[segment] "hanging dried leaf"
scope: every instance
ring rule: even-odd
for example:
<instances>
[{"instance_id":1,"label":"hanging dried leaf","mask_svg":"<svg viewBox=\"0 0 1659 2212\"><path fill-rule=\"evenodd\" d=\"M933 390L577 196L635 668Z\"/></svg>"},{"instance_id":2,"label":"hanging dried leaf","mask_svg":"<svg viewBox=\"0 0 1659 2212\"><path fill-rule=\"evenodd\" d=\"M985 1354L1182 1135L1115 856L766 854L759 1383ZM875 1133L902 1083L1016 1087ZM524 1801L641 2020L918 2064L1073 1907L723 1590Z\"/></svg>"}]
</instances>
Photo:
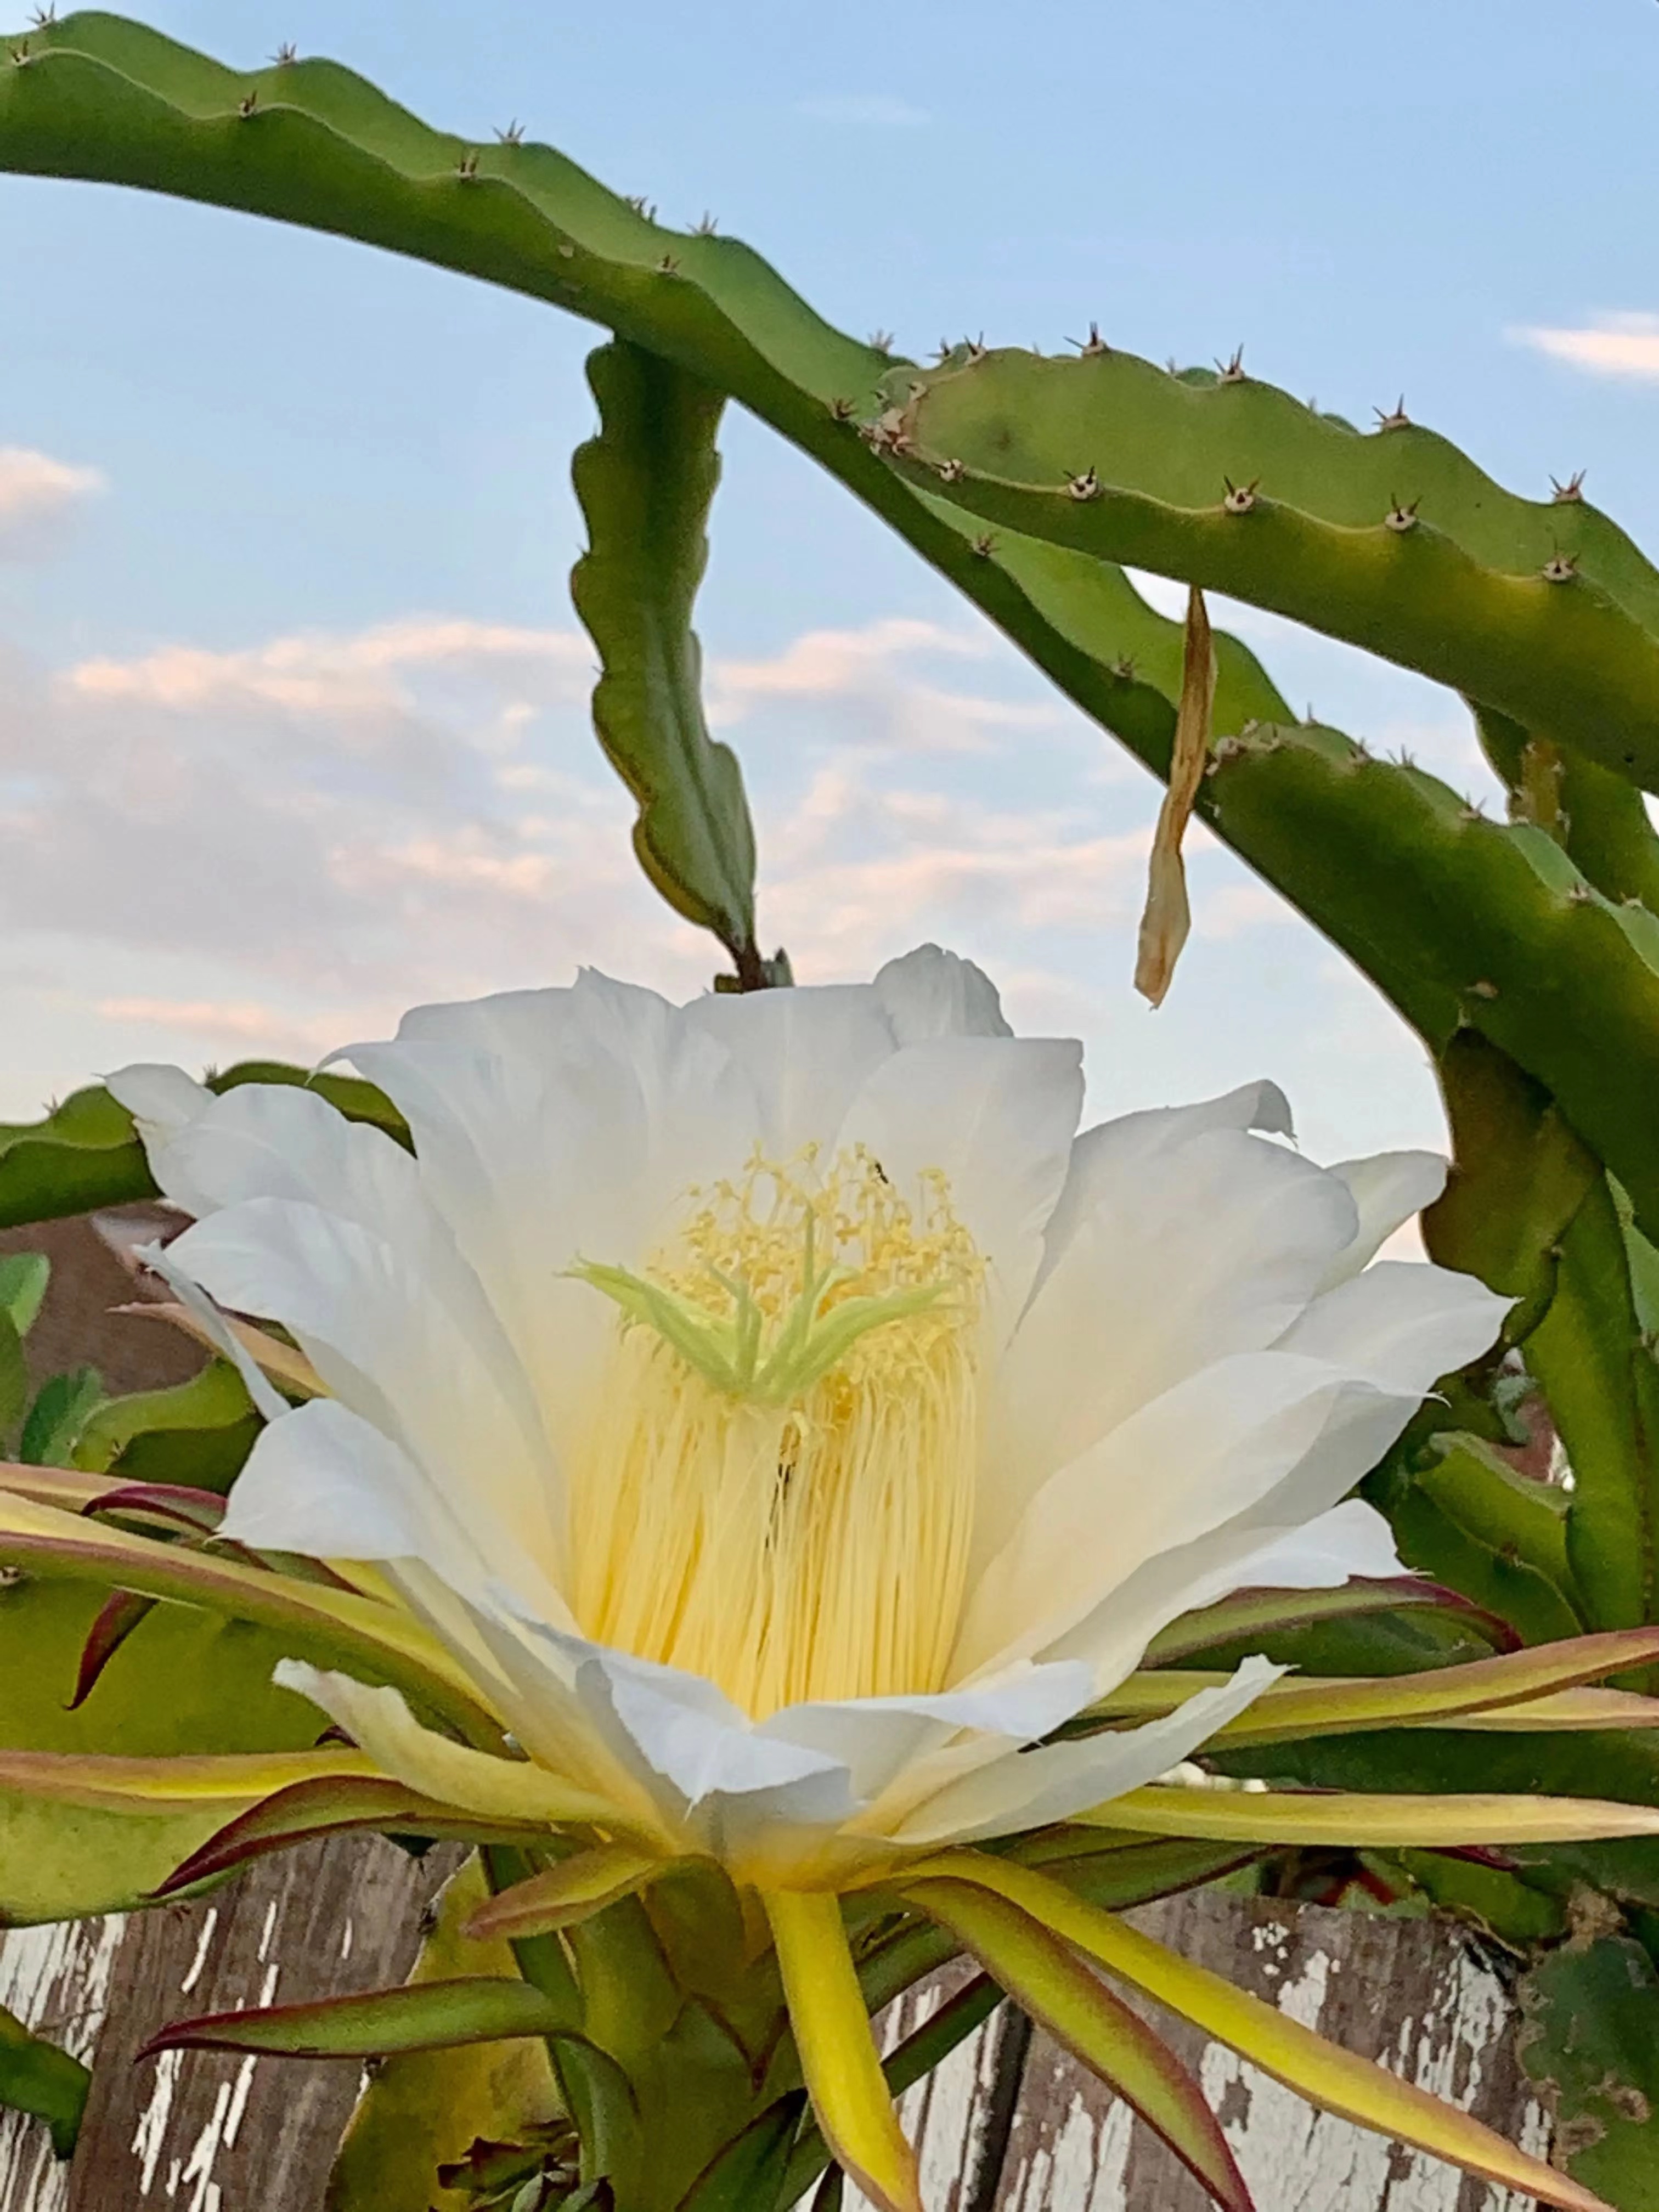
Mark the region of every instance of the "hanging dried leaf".
<instances>
[{"instance_id":1,"label":"hanging dried leaf","mask_svg":"<svg viewBox=\"0 0 1659 2212\"><path fill-rule=\"evenodd\" d=\"M1189 590L1182 683L1168 787L1159 815L1150 858L1147 897L1140 927L1134 985L1156 1009L1164 1000L1191 925L1182 845L1208 756L1217 668L1207 614L1201 592L1195 586Z\"/></svg>"}]
</instances>

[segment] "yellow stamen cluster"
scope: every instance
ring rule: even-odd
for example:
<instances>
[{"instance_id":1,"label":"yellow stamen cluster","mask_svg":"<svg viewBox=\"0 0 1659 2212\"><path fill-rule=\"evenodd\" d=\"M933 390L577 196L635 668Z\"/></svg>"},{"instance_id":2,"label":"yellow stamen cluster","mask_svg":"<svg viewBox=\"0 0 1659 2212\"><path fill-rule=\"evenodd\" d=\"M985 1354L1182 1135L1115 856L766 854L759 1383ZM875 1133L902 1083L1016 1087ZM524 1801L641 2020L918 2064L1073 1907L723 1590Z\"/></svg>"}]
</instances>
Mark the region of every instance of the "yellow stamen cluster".
<instances>
[{"instance_id":1,"label":"yellow stamen cluster","mask_svg":"<svg viewBox=\"0 0 1659 2212\"><path fill-rule=\"evenodd\" d=\"M920 1206L905 1204L868 1152L860 1147L822 1164L812 1149L787 1164L754 1158L741 1180L691 1194L692 1218L642 1273L586 1263L576 1271L620 1308L620 1336L574 1491L571 1555L578 1619L596 1639L709 1676L756 1718L797 1700L927 1692L940 1687L960 1612L971 1526L978 1421L979 1324L984 1266L938 1174L926 1179Z\"/></svg>"}]
</instances>

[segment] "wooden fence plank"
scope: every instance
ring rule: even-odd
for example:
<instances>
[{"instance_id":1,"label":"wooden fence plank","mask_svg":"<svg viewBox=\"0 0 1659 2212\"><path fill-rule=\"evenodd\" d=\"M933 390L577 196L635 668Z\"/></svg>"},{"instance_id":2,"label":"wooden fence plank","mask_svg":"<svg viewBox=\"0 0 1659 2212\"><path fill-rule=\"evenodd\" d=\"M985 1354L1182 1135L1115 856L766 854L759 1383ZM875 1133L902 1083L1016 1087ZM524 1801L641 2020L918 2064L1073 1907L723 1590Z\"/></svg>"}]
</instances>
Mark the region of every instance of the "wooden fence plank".
<instances>
[{"instance_id":1,"label":"wooden fence plank","mask_svg":"<svg viewBox=\"0 0 1659 2212\"><path fill-rule=\"evenodd\" d=\"M1541 2157L1548 2153L1549 2122L1528 2091L1514 2056L1514 2010L1501 1983L1448 1922L1389 1919L1200 1893L1130 1915L1137 1925L1342 2043L1465 2106ZM1158 2021L1184 2058L1198 2069L1259 2203L1277 2212L1532 2212L1532 2200L1478 2182L1340 2121L1311 2112L1297 2098L1196 2033ZM1039 2033L1030 2051L994 2212L1207 2212L1208 2199L1175 2159L1102 2086ZM999 2028L995 2021L905 2103L921 2146L929 2212L968 2212ZM913 2000L894 2037L916 2025L926 2001Z\"/></svg>"},{"instance_id":2,"label":"wooden fence plank","mask_svg":"<svg viewBox=\"0 0 1659 2212\"><path fill-rule=\"evenodd\" d=\"M399 1978L411 1962L421 1912L447 1870L448 1854L417 1863L377 1839L343 1839L258 1866L210 1899L84 1929L15 1930L0 1940L0 2002L99 2063L82 2149L68 2178L52 2166L42 2131L14 2121L0 2130L0 2212L106 2212L118 2205L172 2212L319 2212L331 2156L358 2087L355 2068L191 2052L135 2068L131 2054L156 2027L183 2014L365 1988ZM1455 2100L1542 2155L1550 2131L1515 2062L1512 2009L1502 1984L1448 1923L1385 1919L1202 1894L1135 1914L1138 1924L1340 2041ZM1171 2038L1200 2073L1260 2203L1279 2212L1529 2212L1528 2203L1322 2115L1194 2033ZM1039 2034L1033 2043L994 2212L1205 2212L1205 2198L1175 2161L1091 2078ZM969 2212L1002 2023L994 2021L903 2101L907 2125L921 2145L929 2212ZM884 2025L889 2045L910 2032L960 1977L903 2000Z\"/></svg>"}]
</instances>

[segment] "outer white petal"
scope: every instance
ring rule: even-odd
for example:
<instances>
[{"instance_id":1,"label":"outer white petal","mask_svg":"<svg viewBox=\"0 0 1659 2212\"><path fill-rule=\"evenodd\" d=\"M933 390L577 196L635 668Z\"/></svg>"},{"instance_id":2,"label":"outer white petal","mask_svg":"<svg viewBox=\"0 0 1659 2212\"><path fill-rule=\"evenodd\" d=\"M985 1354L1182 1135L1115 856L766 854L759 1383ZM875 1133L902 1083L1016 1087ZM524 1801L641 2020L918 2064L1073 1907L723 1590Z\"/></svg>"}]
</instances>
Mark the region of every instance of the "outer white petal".
<instances>
[{"instance_id":1,"label":"outer white petal","mask_svg":"<svg viewBox=\"0 0 1659 2212\"><path fill-rule=\"evenodd\" d=\"M659 1031L677 1010L656 992L583 969L574 986L508 991L471 1000L428 1004L408 1011L399 1022L397 1041L422 1042L471 1055L502 1059L547 1074L562 1066L569 1032L576 1029L628 1058L641 1039ZM351 1046L334 1057L354 1057L356 1048Z\"/></svg>"},{"instance_id":2,"label":"outer white petal","mask_svg":"<svg viewBox=\"0 0 1659 2212\"><path fill-rule=\"evenodd\" d=\"M770 1158L787 1160L810 1142L831 1143L848 1104L867 1076L897 1049L897 1040L878 990L869 986L824 986L708 995L684 1007L681 1019L692 1030L708 1033L748 1076L755 1095L760 1141Z\"/></svg>"},{"instance_id":3,"label":"outer white petal","mask_svg":"<svg viewBox=\"0 0 1659 2212\"><path fill-rule=\"evenodd\" d=\"M237 1087L220 1097L204 1091L197 1112L149 1146L151 1164L165 1194L198 1218L252 1198L278 1197L304 1200L424 1244L436 1227L422 1197L415 1159L384 1131L370 1124L349 1121L319 1094L300 1086L252 1084Z\"/></svg>"},{"instance_id":4,"label":"outer white petal","mask_svg":"<svg viewBox=\"0 0 1659 2212\"><path fill-rule=\"evenodd\" d=\"M1389 1580L1412 1573L1399 1557L1392 1529L1382 1514L1359 1498L1347 1500L1298 1528L1277 1536L1259 1549L1228 1565L1225 1585L1212 1593L1217 1599L1241 1589L1287 1589L1339 1588L1351 1579Z\"/></svg>"},{"instance_id":5,"label":"outer white petal","mask_svg":"<svg viewBox=\"0 0 1659 2212\"><path fill-rule=\"evenodd\" d=\"M556 1581L561 1521L556 1476L540 1435L527 1431L518 1406L502 1392L495 1366L403 1253L360 1224L289 1200L262 1198L225 1210L191 1227L168 1249L168 1260L225 1308L277 1321L290 1328L331 1394L403 1449L458 1515L472 1501L497 1518L540 1571Z\"/></svg>"},{"instance_id":6,"label":"outer white petal","mask_svg":"<svg viewBox=\"0 0 1659 2212\"><path fill-rule=\"evenodd\" d=\"M105 1077L107 1089L132 1115L154 1168L155 1150L185 1127L212 1101L214 1094L204 1085L174 1066L141 1063L131 1065ZM167 1187L158 1172L157 1179L165 1192Z\"/></svg>"},{"instance_id":7,"label":"outer white petal","mask_svg":"<svg viewBox=\"0 0 1659 2212\"><path fill-rule=\"evenodd\" d=\"M1367 1266L1389 1237L1441 1195L1449 1166L1442 1157L1428 1152L1413 1151L1378 1155L1338 1164L1328 1171L1344 1180L1354 1195L1359 1218L1356 1237L1337 1258L1320 1288L1328 1288L1356 1274Z\"/></svg>"},{"instance_id":8,"label":"outer white petal","mask_svg":"<svg viewBox=\"0 0 1659 2212\"><path fill-rule=\"evenodd\" d=\"M459 1744L427 1729L415 1721L401 1692L391 1687L370 1687L343 1674L320 1670L303 1662L283 1660L273 1670L276 1682L319 1705L383 1770L416 1790L483 1815L512 1820L542 1820L550 1823L603 1817L610 1808L588 1793L532 1764L497 1758Z\"/></svg>"},{"instance_id":9,"label":"outer white petal","mask_svg":"<svg viewBox=\"0 0 1659 2212\"><path fill-rule=\"evenodd\" d=\"M152 1168L167 1196L200 1219L258 1198L297 1201L359 1226L393 1251L449 1315L453 1329L489 1368L498 1389L528 1435L540 1431L534 1400L478 1281L460 1257L450 1231L427 1200L417 1163L380 1128L347 1121L319 1095L296 1086L248 1085L219 1097L203 1091L194 1116L149 1146ZM177 1283L179 1268L150 1257L159 1271ZM256 1401L270 1419L273 1407L256 1390ZM251 1362L237 1359L246 1376Z\"/></svg>"},{"instance_id":10,"label":"outer white petal","mask_svg":"<svg viewBox=\"0 0 1659 2212\"><path fill-rule=\"evenodd\" d=\"M218 1097L205 1093L202 1109L171 1138L151 1147L152 1165L167 1194L199 1219L256 1198L295 1200L358 1225L401 1254L453 1316L456 1327L489 1357L502 1387L517 1397L522 1419L532 1404L516 1375L496 1318L477 1281L459 1255L453 1235L428 1199L419 1164L380 1128L348 1121L319 1095L296 1086L248 1085Z\"/></svg>"},{"instance_id":11,"label":"outer white petal","mask_svg":"<svg viewBox=\"0 0 1659 2212\"><path fill-rule=\"evenodd\" d=\"M1293 1133L1289 1103L1279 1087L1264 1079L1216 1097L1186 1106L1143 1109L1092 1127L1079 1134L1072 1150L1066 1179L1047 1231L1044 1270L1053 1265L1079 1223L1099 1213L1104 1194L1156 1170L1155 1164L1170 1150L1210 1129L1227 1129L1284 1135Z\"/></svg>"},{"instance_id":12,"label":"outer white petal","mask_svg":"<svg viewBox=\"0 0 1659 2212\"><path fill-rule=\"evenodd\" d=\"M1353 1237L1357 1214L1346 1185L1287 1150L1234 1128L1176 1126L1161 1138L1155 1165L1133 1145L1097 1162L1091 1194L1095 1211L1078 1220L1021 1320L998 1376L975 1546L981 1561L994 1554L1041 1483L1143 1405L1215 1358L1270 1346L1302 1313L1334 1254Z\"/></svg>"},{"instance_id":13,"label":"outer white petal","mask_svg":"<svg viewBox=\"0 0 1659 2212\"><path fill-rule=\"evenodd\" d=\"M168 1248L152 1245L134 1247L134 1256L167 1284L196 1321L206 1342L236 1368L257 1411L268 1423L285 1417L289 1410L289 1403L261 1369L231 1327L225 1315L176 1260Z\"/></svg>"},{"instance_id":14,"label":"outer white petal","mask_svg":"<svg viewBox=\"0 0 1659 2212\"><path fill-rule=\"evenodd\" d=\"M885 964L876 975L873 990L891 1022L899 1045L907 1045L946 1036L1010 1036L1013 1034L1002 1014L999 994L988 975L974 963L930 943Z\"/></svg>"},{"instance_id":15,"label":"outer white petal","mask_svg":"<svg viewBox=\"0 0 1659 2212\"><path fill-rule=\"evenodd\" d=\"M907 1199L920 1200L923 1172L941 1170L949 1180L951 1204L988 1263L988 1308L994 1337L1005 1339L1025 1299L1042 1254L1043 1231L1063 1182L1082 1098L1081 1048L1073 1042L951 1037L902 1049L878 1067L850 1105L840 1133L842 1145L866 1144L889 1178Z\"/></svg>"},{"instance_id":16,"label":"outer white petal","mask_svg":"<svg viewBox=\"0 0 1659 2212\"><path fill-rule=\"evenodd\" d=\"M587 975L571 991L526 994L472 1007L427 1008L406 1018L397 1042L352 1047L348 1057L392 1097L411 1124L424 1188L483 1283L538 1395L556 1447L568 1450L579 1435L615 1328L615 1311L596 1291L564 1273L578 1258L638 1267L664 1239L678 1204L691 1186L737 1172L761 1132L754 1086L720 1041L654 995Z\"/></svg>"},{"instance_id":17,"label":"outer white petal","mask_svg":"<svg viewBox=\"0 0 1659 2212\"><path fill-rule=\"evenodd\" d=\"M511 1579L524 1601L558 1624L574 1627L561 1595L507 1529L474 1500L447 1497L407 1454L368 1422L334 1400L320 1399L285 1414L263 1431L231 1491L221 1533L257 1549L292 1551L325 1559L386 1563L420 1561L448 1589L477 1607L495 1581Z\"/></svg>"},{"instance_id":18,"label":"outer white petal","mask_svg":"<svg viewBox=\"0 0 1659 2212\"><path fill-rule=\"evenodd\" d=\"M1285 1670L1258 1656L1244 1661L1229 1683L1199 1693L1176 1712L1130 1730L1052 1746L1007 1758L949 1785L916 1808L896 1830L894 1839L913 1847L963 1843L1032 1829L1066 1819L1142 1786L1170 1770L1248 1706Z\"/></svg>"},{"instance_id":19,"label":"outer white petal","mask_svg":"<svg viewBox=\"0 0 1659 2212\"><path fill-rule=\"evenodd\" d=\"M574 1689L588 1723L608 1753L656 1802L661 1818L691 1847L732 1862L768 1850L793 1862L825 1846L856 1806L850 1773L842 1759L808 1747L763 1737L712 1682L541 1628L538 1639L558 1646L574 1669Z\"/></svg>"},{"instance_id":20,"label":"outer white petal","mask_svg":"<svg viewBox=\"0 0 1659 2212\"><path fill-rule=\"evenodd\" d=\"M1276 1351L1221 1359L1145 1407L1047 1482L971 1593L951 1668L956 1679L1055 1648L1055 1656L1085 1656L1059 1642L1080 1624L1103 1613L1110 1658L1100 1658L1102 1684L1111 1679L1120 1648L1129 1648L1126 1672L1169 1611L1146 1626L1141 1614L1169 1602L1183 1611L1178 1559L1183 1547L1278 1497L1285 1501L1272 1528L1291 1527L1334 1504L1371 1464L1410 1416L1417 1395L1390 1395L1312 1358ZM1127 1603L1139 1573L1158 1584L1155 1603L1145 1607Z\"/></svg>"},{"instance_id":21,"label":"outer white petal","mask_svg":"<svg viewBox=\"0 0 1659 2212\"><path fill-rule=\"evenodd\" d=\"M1491 1291L1475 1278L1423 1262L1380 1262L1333 1288L1314 1301L1279 1340L1280 1349L1328 1362L1389 1391L1423 1395L1439 1376L1453 1372L1492 1347L1512 1302Z\"/></svg>"},{"instance_id":22,"label":"outer white petal","mask_svg":"<svg viewBox=\"0 0 1659 2212\"><path fill-rule=\"evenodd\" d=\"M786 1707L758 1725L756 1733L824 1753L847 1767L854 1799L866 1805L892 1786L906 1769L963 1731L1019 1747L1038 1741L1081 1710L1093 1696L1092 1672L1087 1666L1072 1662L1038 1667L1023 1664L974 1689L924 1697L894 1697L804 1704Z\"/></svg>"},{"instance_id":23,"label":"outer white petal","mask_svg":"<svg viewBox=\"0 0 1659 2212\"><path fill-rule=\"evenodd\" d=\"M1268 1573L1282 1587L1340 1587L1355 1573L1382 1571L1385 1550L1373 1525L1344 1522L1333 1541L1327 1523L1335 1505L1391 1444L1419 1402L1416 1396L1392 1396L1356 1382L1336 1393L1316 1443L1256 1502L1227 1521L1148 1559L1129 1578L1042 1650L1046 1658L1081 1657L1091 1662L1102 1692L1133 1670L1152 1637L1170 1622L1241 1588L1268 1586Z\"/></svg>"}]
</instances>

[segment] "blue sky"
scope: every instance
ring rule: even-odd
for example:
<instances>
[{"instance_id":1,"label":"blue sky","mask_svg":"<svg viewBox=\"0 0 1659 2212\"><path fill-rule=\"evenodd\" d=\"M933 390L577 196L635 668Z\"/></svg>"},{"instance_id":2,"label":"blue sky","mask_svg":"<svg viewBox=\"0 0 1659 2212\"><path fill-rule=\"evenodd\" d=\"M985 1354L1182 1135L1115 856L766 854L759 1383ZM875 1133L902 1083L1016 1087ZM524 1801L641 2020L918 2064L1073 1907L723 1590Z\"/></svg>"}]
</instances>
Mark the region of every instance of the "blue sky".
<instances>
[{"instance_id":1,"label":"blue sky","mask_svg":"<svg viewBox=\"0 0 1659 2212\"><path fill-rule=\"evenodd\" d=\"M0 179L6 309L0 386L0 1114L15 1114L124 1059L318 1052L422 997L565 976L583 958L690 992L710 958L632 879L627 817L584 723L589 653L573 627L563 580L580 542L567 461L592 421L580 364L594 333L533 304L344 244L99 188ZM787 1L600 9L453 0L206 0L151 9L159 27L240 63L286 41L351 62L431 119L480 137L514 118L678 222L713 211L835 319L920 351L963 331L1054 349L1095 318L1116 344L1201 361L1244 343L1250 368L1362 421L1397 397L1522 490L1586 467L1590 491L1650 544L1659 533L1659 284L1652 268L1659 13L1650 1L1035 0L1019 11L966 0L861 17ZM769 433L734 418L701 620L717 718L744 757L762 834L763 925L810 977L855 973L922 935L954 941L998 972L1021 1025L1084 1034L1103 1109L1279 1073L1320 1153L1436 1139L1435 1097L1417 1046L1330 951L1221 854L1193 854L1197 931L1164 1010L1149 1016L1128 988L1152 787L878 526ZM1472 788L1480 778L1456 702L1329 645L1240 618L1291 697Z\"/></svg>"}]
</instances>

